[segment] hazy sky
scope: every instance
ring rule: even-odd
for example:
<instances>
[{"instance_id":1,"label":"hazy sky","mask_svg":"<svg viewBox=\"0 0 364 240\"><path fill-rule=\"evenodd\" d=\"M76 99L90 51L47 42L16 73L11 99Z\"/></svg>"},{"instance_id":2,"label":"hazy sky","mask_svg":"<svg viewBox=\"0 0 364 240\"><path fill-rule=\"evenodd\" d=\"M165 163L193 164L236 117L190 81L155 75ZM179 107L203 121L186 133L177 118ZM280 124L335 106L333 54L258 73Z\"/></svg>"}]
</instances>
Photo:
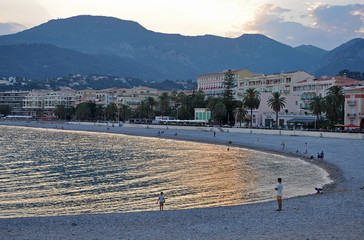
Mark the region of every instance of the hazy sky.
<instances>
[{"instance_id":1,"label":"hazy sky","mask_svg":"<svg viewBox=\"0 0 364 240\"><path fill-rule=\"evenodd\" d=\"M364 0L324 0L320 1L284 0L156 0L0 0L0 35L13 33L36 26L49 20L59 18L65 18L77 15L95 15L110 16L122 19L136 21L149 30L165 33L179 33L183 35L202 35L209 34L227 37L237 37L245 33L260 33L276 40L292 46L297 46L303 44L309 44L330 50L356 37L364 37Z\"/></svg>"}]
</instances>

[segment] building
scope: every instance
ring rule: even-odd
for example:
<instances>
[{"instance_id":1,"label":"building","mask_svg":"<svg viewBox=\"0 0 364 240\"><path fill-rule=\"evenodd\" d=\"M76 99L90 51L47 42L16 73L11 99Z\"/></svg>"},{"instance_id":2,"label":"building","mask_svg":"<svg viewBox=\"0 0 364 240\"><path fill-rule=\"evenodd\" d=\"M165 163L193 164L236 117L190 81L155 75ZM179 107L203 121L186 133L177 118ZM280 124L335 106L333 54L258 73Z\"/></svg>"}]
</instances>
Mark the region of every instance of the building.
<instances>
[{"instance_id":1,"label":"building","mask_svg":"<svg viewBox=\"0 0 364 240\"><path fill-rule=\"evenodd\" d=\"M9 112L9 115L27 115L23 108L23 102L25 98L25 96L30 92L26 91L6 91L4 92L0 92L0 105L9 105L11 108L11 112Z\"/></svg>"},{"instance_id":2,"label":"building","mask_svg":"<svg viewBox=\"0 0 364 240\"><path fill-rule=\"evenodd\" d=\"M282 96L286 98L286 102L285 106L282 110L285 114L290 116L290 117L298 119L300 114L301 115L309 114L301 108L300 93L293 93L294 86L300 82L309 81L313 81L315 77L314 76L303 71L298 71L296 72L280 73L265 75L259 75L244 78L239 81L237 99L242 100L248 88L255 88L260 94L260 100L261 98L259 109L254 110L252 118L253 126L271 126L275 118L275 114L272 109L268 105L268 100L272 95L273 92L278 92L282 94ZM284 120L280 121L281 125L287 125L287 120L285 117Z\"/></svg>"},{"instance_id":3,"label":"building","mask_svg":"<svg viewBox=\"0 0 364 240\"><path fill-rule=\"evenodd\" d=\"M364 86L348 89L345 90L345 117L344 121L345 125L353 124L354 125L360 126L360 130L364 130Z\"/></svg>"},{"instance_id":4,"label":"building","mask_svg":"<svg viewBox=\"0 0 364 240\"><path fill-rule=\"evenodd\" d=\"M121 91L119 91L118 99L118 103L127 105L134 109L136 109L138 106L140 102L145 101L150 97L154 98L157 102L159 95L163 92L161 92L156 89L151 88L147 87L134 87L130 89L124 89Z\"/></svg>"},{"instance_id":5,"label":"building","mask_svg":"<svg viewBox=\"0 0 364 240\"><path fill-rule=\"evenodd\" d=\"M208 121L213 119L212 116L211 111L205 108L195 108L194 111L195 112L194 116L194 120L204 120Z\"/></svg>"},{"instance_id":6,"label":"building","mask_svg":"<svg viewBox=\"0 0 364 240\"><path fill-rule=\"evenodd\" d=\"M229 71L224 71L224 72L202 75L197 77L198 90L202 90L204 92L205 96L222 96L224 93L224 85L223 83L225 78L225 74ZM231 71L231 74L232 72L235 83L236 87L237 86L239 81L242 81L244 78L249 77L257 76L260 74L256 74L244 69L242 70L237 70ZM236 88L233 94L237 94Z\"/></svg>"},{"instance_id":7,"label":"building","mask_svg":"<svg viewBox=\"0 0 364 240\"><path fill-rule=\"evenodd\" d=\"M36 90L28 93L25 97L23 101L23 108L26 113L26 115L36 117L54 117L54 109L59 105L63 105L67 108L71 107L75 107L75 91L71 90L51 91L46 91Z\"/></svg>"}]
</instances>

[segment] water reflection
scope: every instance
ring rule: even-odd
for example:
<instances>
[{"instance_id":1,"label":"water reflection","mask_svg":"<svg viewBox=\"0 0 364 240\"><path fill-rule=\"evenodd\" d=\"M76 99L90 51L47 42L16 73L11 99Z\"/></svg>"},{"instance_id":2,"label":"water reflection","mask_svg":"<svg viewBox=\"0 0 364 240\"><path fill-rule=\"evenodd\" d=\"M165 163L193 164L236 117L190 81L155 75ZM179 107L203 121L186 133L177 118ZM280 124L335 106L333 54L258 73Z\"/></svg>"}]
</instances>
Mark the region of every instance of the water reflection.
<instances>
[{"instance_id":1,"label":"water reflection","mask_svg":"<svg viewBox=\"0 0 364 240\"><path fill-rule=\"evenodd\" d=\"M272 187L278 174L283 174L293 187L287 195L308 194L307 183L303 184L301 180L314 184L326 181L320 170L305 163L286 158L232 147L229 151L223 146L168 140L101 133L69 132L71 131L5 127L0 126L0 212L0 217L15 216L63 215L89 213L108 213L112 212L157 210L156 200L159 192L164 191L167 198L166 209L179 209L231 205L271 199L274 194ZM293 190L298 184L305 185L300 192ZM297 179L294 177L303 172L308 174ZM280 166L285 166L284 174Z\"/></svg>"}]
</instances>

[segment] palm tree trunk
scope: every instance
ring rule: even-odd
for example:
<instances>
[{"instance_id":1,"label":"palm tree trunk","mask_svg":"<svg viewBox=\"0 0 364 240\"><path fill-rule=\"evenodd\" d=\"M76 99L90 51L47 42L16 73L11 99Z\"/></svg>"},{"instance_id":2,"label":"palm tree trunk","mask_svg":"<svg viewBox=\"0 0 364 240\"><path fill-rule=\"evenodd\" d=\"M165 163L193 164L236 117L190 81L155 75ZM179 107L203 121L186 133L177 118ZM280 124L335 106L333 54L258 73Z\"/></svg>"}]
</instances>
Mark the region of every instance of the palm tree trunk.
<instances>
[{"instance_id":1,"label":"palm tree trunk","mask_svg":"<svg viewBox=\"0 0 364 240\"><path fill-rule=\"evenodd\" d=\"M252 111L253 113L253 108L251 108L251 119L250 128L252 128L253 116Z\"/></svg>"},{"instance_id":2,"label":"palm tree trunk","mask_svg":"<svg viewBox=\"0 0 364 240\"><path fill-rule=\"evenodd\" d=\"M276 129L278 129L278 110L276 113Z\"/></svg>"}]
</instances>

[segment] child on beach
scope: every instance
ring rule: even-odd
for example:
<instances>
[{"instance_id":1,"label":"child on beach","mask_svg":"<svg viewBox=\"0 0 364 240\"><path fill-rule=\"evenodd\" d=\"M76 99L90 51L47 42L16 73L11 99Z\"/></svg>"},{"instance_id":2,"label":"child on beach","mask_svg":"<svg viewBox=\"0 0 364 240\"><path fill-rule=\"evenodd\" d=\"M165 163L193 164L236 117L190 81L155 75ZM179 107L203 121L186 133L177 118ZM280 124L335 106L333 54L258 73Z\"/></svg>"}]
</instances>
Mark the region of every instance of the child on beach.
<instances>
[{"instance_id":1,"label":"child on beach","mask_svg":"<svg viewBox=\"0 0 364 240\"><path fill-rule=\"evenodd\" d=\"M275 191L276 189L277 193L278 209L275 211L282 211L282 197L283 193L282 195L283 188L282 179L280 178L278 178L278 183L276 187L275 186Z\"/></svg>"},{"instance_id":2,"label":"child on beach","mask_svg":"<svg viewBox=\"0 0 364 240\"><path fill-rule=\"evenodd\" d=\"M157 203L159 202L160 204L160 212L161 210L162 212L163 208L165 202L165 198L163 194L163 192L161 192L158 198Z\"/></svg>"}]
</instances>

